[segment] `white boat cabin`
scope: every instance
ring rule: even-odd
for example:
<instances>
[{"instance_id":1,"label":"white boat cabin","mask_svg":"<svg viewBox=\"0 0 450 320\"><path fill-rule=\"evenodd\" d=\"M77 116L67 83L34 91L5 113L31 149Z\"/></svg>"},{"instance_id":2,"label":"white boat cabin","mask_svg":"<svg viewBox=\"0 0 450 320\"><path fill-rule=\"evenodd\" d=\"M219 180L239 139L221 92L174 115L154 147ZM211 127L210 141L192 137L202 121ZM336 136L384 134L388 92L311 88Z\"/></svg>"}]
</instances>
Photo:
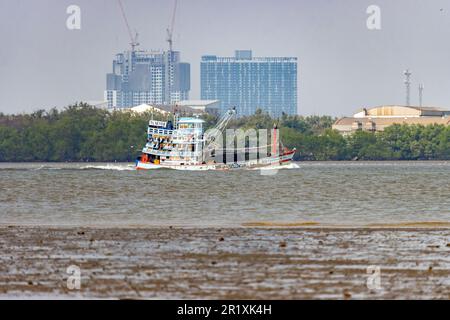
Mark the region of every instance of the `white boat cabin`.
<instances>
[{"instance_id":1,"label":"white boat cabin","mask_svg":"<svg viewBox=\"0 0 450 320\"><path fill-rule=\"evenodd\" d=\"M204 141L203 138L203 126L204 122L202 119L191 117L183 117L175 120L175 124L168 120L167 122L150 120L149 122L147 142L143 150L143 155L140 161L152 163L158 165L162 164L179 165L197 165L203 163L203 155L202 150Z\"/></svg>"}]
</instances>

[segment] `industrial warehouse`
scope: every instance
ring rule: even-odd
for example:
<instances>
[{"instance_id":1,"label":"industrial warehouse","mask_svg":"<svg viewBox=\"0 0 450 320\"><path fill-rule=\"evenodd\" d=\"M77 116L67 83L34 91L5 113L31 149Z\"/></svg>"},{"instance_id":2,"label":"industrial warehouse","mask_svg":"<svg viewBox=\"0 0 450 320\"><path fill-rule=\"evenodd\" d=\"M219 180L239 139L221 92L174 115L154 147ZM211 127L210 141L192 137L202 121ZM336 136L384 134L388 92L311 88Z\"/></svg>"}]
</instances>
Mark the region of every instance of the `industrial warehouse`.
<instances>
[{"instance_id":1,"label":"industrial warehouse","mask_svg":"<svg viewBox=\"0 0 450 320\"><path fill-rule=\"evenodd\" d=\"M332 128L339 131L341 134L346 135L359 130L370 131L382 131L387 127L396 124L423 125L429 125L433 124L448 125L450 124L450 111L441 108L431 107L403 106L392 105L388 106L381 106L370 108L371 109L364 108L353 115L353 117L344 117L339 119L333 124Z\"/></svg>"}]
</instances>

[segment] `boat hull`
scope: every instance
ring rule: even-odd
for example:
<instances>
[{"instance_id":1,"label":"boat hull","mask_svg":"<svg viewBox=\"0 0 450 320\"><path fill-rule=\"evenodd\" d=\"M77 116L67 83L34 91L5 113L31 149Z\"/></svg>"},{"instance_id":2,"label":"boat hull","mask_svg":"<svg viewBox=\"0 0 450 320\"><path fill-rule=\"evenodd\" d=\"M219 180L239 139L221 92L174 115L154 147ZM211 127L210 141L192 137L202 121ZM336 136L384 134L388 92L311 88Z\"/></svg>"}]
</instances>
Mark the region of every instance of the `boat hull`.
<instances>
[{"instance_id":1,"label":"boat hull","mask_svg":"<svg viewBox=\"0 0 450 320\"><path fill-rule=\"evenodd\" d=\"M242 162L235 162L227 164L156 164L149 162L143 162L139 160L136 161L136 170L169 169L187 171L203 171L216 170L221 171L225 170L242 169L258 170L259 169L277 169L287 167L291 165L293 157L296 152L292 151L276 157L269 157L257 160L253 160Z\"/></svg>"}]
</instances>

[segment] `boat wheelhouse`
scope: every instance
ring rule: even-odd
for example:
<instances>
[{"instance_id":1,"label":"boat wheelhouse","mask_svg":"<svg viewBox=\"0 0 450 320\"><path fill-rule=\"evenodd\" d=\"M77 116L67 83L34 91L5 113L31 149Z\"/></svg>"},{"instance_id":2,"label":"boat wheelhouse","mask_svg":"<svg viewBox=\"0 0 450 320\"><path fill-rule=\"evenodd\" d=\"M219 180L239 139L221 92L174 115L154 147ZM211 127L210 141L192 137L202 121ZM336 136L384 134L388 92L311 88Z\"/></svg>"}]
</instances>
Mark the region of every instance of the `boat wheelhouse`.
<instances>
[{"instance_id":1,"label":"boat wheelhouse","mask_svg":"<svg viewBox=\"0 0 450 320\"><path fill-rule=\"evenodd\" d=\"M177 120L175 124L170 121L165 122L150 120L148 130L147 143L143 150L141 161L147 163L152 163L156 165L198 165L202 163L203 128L204 121L198 118L186 117Z\"/></svg>"}]
</instances>

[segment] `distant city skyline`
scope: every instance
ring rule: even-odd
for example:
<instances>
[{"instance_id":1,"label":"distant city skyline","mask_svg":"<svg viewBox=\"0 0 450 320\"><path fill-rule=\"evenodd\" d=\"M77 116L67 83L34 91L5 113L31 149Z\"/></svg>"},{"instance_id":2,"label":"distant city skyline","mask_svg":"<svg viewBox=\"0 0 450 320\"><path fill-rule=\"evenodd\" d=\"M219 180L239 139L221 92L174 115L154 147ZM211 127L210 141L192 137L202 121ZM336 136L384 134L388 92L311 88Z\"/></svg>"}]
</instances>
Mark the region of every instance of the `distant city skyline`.
<instances>
[{"instance_id":1,"label":"distant city skyline","mask_svg":"<svg viewBox=\"0 0 450 320\"><path fill-rule=\"evenodd\" d=\"M106 79L106 89L104 92L104 98L107 102L108 108L124 108L137 106L143 104L159 105L164 104L174 104L181 101L189 99L190 83L190 64L181 62L180 57L180 52L168 50L163 52L155 52L139 50L129 50L122 53L118 53L113 61L113 65L112 72L107 74Z\"/></svg>"},{"instance_id":2,"label":"distant city skyline","mask_svg":"<svg viewBox=\"0 0 450 320\"><path fill-rule=\"evenodd\" d=\"M349 114L361 107L391 104L404 104L405 94L403 71L411 69L411 104L419 105L419 84L424 83L423 106L450 107L450 41L450 3L445 0L423 1L418 0L378 1L355 0L351 1L265 0L257 1L238 1L180 0L175 22L174 49L181 52L183 61L191 64L191 99L200 99L200 63L202 55L231 56L236 48L250 48L260 56L287 56L298 57L298 80L299 112L303 115L319 114L342 115ZM115 54L129 49L129 37L116 1L106 0L87 1L45 0L1 0L0 5L0 57L2 64L0 75L1 98L0 112L9 113L30 112L41 108L63 107L77 101L102 100L105 87L105 74L111 71L111 61ZM162 0L122 0L132 28L139 32L140 49L167 49L165 30L170 22L174 1ZM74 4L81 8L81 30L67 30L67 7ZM366 23L369 14L365 11L373 3L381 9L381 30L368 30Z\"/></svg>"}]
</instances>

